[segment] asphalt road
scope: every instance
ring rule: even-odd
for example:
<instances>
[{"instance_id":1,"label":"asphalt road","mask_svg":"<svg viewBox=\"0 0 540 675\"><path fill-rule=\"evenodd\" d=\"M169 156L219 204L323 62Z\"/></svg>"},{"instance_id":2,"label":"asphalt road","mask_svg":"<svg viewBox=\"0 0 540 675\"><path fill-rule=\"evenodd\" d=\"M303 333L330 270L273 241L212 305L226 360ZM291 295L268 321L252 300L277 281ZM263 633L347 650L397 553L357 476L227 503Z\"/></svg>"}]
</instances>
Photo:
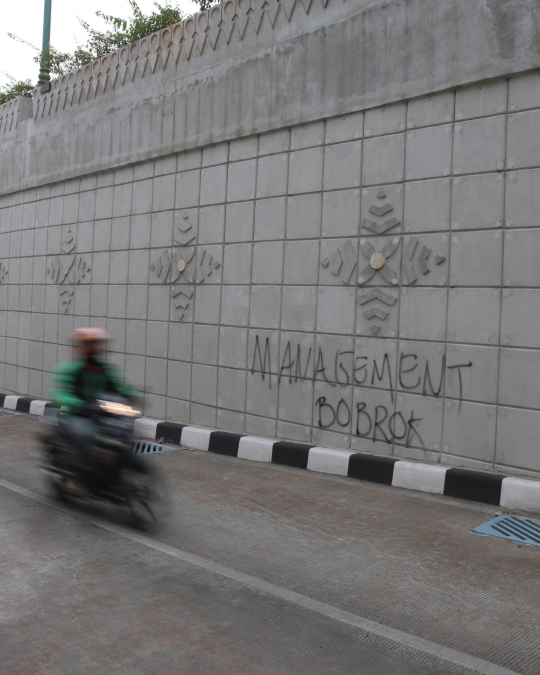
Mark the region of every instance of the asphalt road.
<instances>
[{"instance_id":1,"label":"asphalt road","mask_svg":"<svg viewBox=\"0 0 540 675\"><path fill-rule=\"evenodd\" d=\"M51 500L37 466L37 420L26 416L0 418L0 674L13 675L259 674L425 675L430 674L538 675L540 671L540 549L473 534L468 530L498 513L495 508L362 483L357 481L181 449L151 458L165 474L172 509L162 530L149 537L126 526L114 509L62 505Z\"/></svg>"}]
</instances>

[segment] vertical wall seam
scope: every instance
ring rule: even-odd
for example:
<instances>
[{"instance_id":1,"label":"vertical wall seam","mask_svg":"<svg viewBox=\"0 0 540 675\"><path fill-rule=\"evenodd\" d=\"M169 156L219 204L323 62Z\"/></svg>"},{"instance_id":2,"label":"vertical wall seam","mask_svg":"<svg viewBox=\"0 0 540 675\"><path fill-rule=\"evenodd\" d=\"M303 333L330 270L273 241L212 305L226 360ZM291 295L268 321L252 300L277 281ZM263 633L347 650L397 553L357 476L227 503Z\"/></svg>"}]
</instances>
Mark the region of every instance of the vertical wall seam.
<instances>
[{"instance_id":1,"label":"vertical wall seam","mask_svg":"<svg viewBox=\"0 0 540 675\"><path fill-rule=\"evenodd\" d=\"M318 241L318 248L317 283L315 289L316 296L315 301L315 312L313 342L313 349L314 367L312 380L312 400L310 442L313 442L313 438L316 422L315 418L316 412L315 408L316 382L316 373L315 371L317 355L317 340L319 333L317 324L318 320L319 300L320 292L321 288L319 284L320 278L320 267L322 236L322 219L324 195L324 177L326 161L326 118L323 122L322 164L321 179L321 184L319 192L320 198L320 223ZM354 330L353 332L353 351L354 349ZM322 289L326 290L327 286ZM349 437L349 445L350 443L350 435Z\"/></svg>"},{"instance_id":2,"label":"vertical wall seam","mask_svg":"<svg viewBox=\"0 0 540 675\"><path fill-rule=\"evenodd\" d=\"M222 267L222 277L219 286L219 290L220 296L219 300L217 341L217 357L216 374L215 389L214 424L217 425L218 410L219 378L221 366L220 363L220 351L222 323L221 322L223 295L223 291L225 272L225 250L227 215L228 193L229 170L230 160L230 144L227 140L227 156L225 165L226 169L225 186L224 217L224 233L223 244ZM201 174L200 191L202 188L202 159L204 155L202 153L201 158ZM200 203L199 208L200 211Z\"/></svg>"},{"instance_id":3,"label":"vertical wall seam","mask_svg":"<svg viewBox=\"0 0 540 675\"><path fill-rule=\"evenodd\" d=\"M393 398L393 412L397 413L398 399L402 392L398 389L398 376L399 362L401 350L401 338L400 334L401 318L402 284L402 263L405 241L405 188L407 184L406 167L408 136L407 123L408 117L409 101L405 101L405 128L403 132L404 140L403 172L402 191L402 209L401 238L400 247L398 248L400 257L398 268L399 282L397 286L397 312L398 316L395 340L395 354L394 391L390 393ZM392 441L389 456L396 456L396 443L394 438Z\"/></svg>"},{"instance_id":4,"label":"vertical wall seam","mask_svg":"<svg viewBox=\"0 0 540 675\"><path fill-rule=\"evenodd\" d=\"M444 352L445 360L443 378L441 431L439 455L439 463L442 463L442 458L444 438L446 408L447 398L446 394L447 384L448 339L448 327L450 296L451 291L450 282L451 260L453 203L454 169L454 150L455 134L456 116L457 90L453 90L453 110L452 117L450 171L449 179L450 183L449 216L448 243L448 263L447 268L446 299L445 329Z\"/></svg>"},{"instance_id":5,"label":"vertical wall seam","mask_svg":"<svg viewBox=\"0 0 540 675\"><path fill-rule=\"evenodd\" d=\"M291 150L291 128L288 128L288 144L286 152L287 154L286 180L285 189L285 233L283 241L282 266L282 271L280 287L281 287L280 318L278 332L277 357L276 382L277 389L276 406L276 435L279 436L280 410L281 386L280 388L281 350L282 336L284 284L285 258L287 235L287 225L289 201L290 160ZM260 135L259 137L259 151L260 149ZM279 153L272 153L273 155Z\"/></svg>"},{"instance_id":6,"label":"vertical wall seam","mask_svg":"<svg viewBox=\"0 0 540 675\"><path fill-rule=\"evenodd\" d=\"M192 394L193 384L193 351L194 329L195 322L194 318L196 307L196 296L197 284L193 283L193 299L191 307L191 324L190 357L190 376L189 401L187 401L189 408L189 413L187 419L190 423L192 419L192 412L193 398ZM200 162L199 167L199 189L197 211L197 219L196 242L199 243L200 215L200 199L202 172L202 148L199 151ZM175 184L182 178L180 178L181 173L178 169L179 158L181 153L177 154L177 170L175 176ZM176 209L176 201L175 203L175 211Z\"/></svg>"},{"instance_id":7,"label":"vertical wall seam","mask_svg":"<svg viewBox=\"0 0 540 675\"><path fill-rule=\"evenodd\" d=\"M497 377L495 407L495 426L493 456L491 466L494 470L497 463L498 430L499 408L499 399L501 368L502 347L501 343L502 335L502 328L503 294L505 289L504 268L504 263L506 232L506 207L508 172L507 162L508 154L508 129L510 110L510 82L511 78L506 78L506 111L504 116L505 122L505 128L503 170L501 174L504 182L503 189L503 205L501 234L502 238L499 297L499 324L497 346Z\"/></svg>"},{"instance_id":8,"label":"vertical wall seam","mask_svg":"<svg viewBox=\"0 0 540 675\"><path fill-rule=\"evenodd\" d=\"M165 369L165 389L164 393L165 405L165 412L164 417L167 421L169 418L168 412L169 404L168 384L169 380L169 343L170 327L173 322L177 322L176 314L173 308L172 295L173 288L172 277L173 273L171 269L171 277L168 286L168 305L169 309L165 340L166 340L165 351L166 368ZM172 264L174 264L174 257L171 252L174 246L174 238L176 218L176 191L178 170L178 155L174 155L174 170L172 174L173 180L172 217L172 222L171 237L170 241ZM197 228L197 237L198 235L198 226Z\"/></svg>"},{"instance_id":9,"label":"vertical wall seam","mask_svg":"<svg viewBox=\"0 0 540 675\"><path fill-rule=\"evenodd\" d=\"M253 261L255 249L255 232L257 195L258 175L259 136L256 134L255 171L255 180L253 206L252 226L251 261L247 320L246 331L246 362L245 371L246 375L245 379L244 418L243 430L246 431L247 425L247 411L248 391L249 369L250 326L251 314L251 298L253 290ZM230 146L229 148L229 165L230 163Z\"/></svg>"},{"instance_id":10,"label":"vertical wall seam","mask_svg":"<svg viewBox=\"0 0 540 675\"><path fill-rule=\"evenodd\" d=\"M148 263L149 267L148 272L148 279L146 299L145 333L144 364L143 376L144 384L144 393L147 394L146 386L147 378L146 374L147 370L147 341L149 317L149 303L151 283L150 282L150 259L152 252L152 233L153 223L152 218L153 210L154 190L155 168L155 162L152 162L152 183L149 218L150 225L149 232L149 258ZM143 409L145 414L148 414L148 404L145 398Z\"/></svg>"},{"instance_id":11,"label":"vertical wall seam","mask_svg":"<svg viewBox=\"0 0 540 675\"><path fill-rule=\"evenodd\" d=\"M352 338L353 342L353 346L352 350L353 354L352 369L350 409L350 420L348 448L352 450L352 441L356 434L353 434L353 428L355 417L355 373L357 338L358 304L359 291L358 282L358 277L360 269L360 239L362 235L361 229L363 197L362 190L362 177L364 157L364 140L365 112L362 112L362 130L360 142L360 160L359 183L358 189L359 195L359 207L356 237L357 241L356 252L356 273L354 275L354 300L353 333ZM318 268L319 272L318 285L319 284L321 261L321 256L319 253L319 263ZM325 158L326 156L326 121L325 123ZM322 246L322 231L321 233L321 242L319 252ZM323 173L323 182L324 180L324 171Z\"/></svg>"}]
</instances>

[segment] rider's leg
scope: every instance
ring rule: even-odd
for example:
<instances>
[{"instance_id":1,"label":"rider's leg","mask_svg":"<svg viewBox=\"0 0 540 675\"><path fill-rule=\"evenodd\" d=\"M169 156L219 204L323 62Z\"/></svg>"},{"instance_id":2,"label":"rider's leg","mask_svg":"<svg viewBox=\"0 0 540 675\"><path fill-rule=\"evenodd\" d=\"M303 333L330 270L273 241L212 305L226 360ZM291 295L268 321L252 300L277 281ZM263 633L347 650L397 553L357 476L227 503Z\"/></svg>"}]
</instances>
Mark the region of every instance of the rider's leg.
<instances>
[{"instance_id":1,"label":"rider's leg","mask_svg":"<svg viewBox=\"0 0 540 675\"><path fill-rule=\"evenodd\" d=\"M73 452L74 460L73 470L77 480L84 482L86 477L86 465L90 446L94 429L92 421L85 417L72 416L64 420L64 425L71 443Z\"/></svg>"}]
</instances>

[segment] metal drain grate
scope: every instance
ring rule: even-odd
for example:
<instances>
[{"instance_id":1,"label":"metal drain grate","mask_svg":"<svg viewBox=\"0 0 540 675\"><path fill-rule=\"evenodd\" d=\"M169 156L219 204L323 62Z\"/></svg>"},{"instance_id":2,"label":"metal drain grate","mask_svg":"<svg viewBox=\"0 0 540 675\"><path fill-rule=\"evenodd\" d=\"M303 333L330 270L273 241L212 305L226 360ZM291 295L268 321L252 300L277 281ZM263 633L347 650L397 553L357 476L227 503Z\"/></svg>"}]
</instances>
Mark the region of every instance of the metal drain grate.
<instances>
[{"instance_id":1,"label":"metal drain grate","mask_svg":"<svg viewBox=\"0 0 540 675\"><path fill-rule=\"evenodd\" d=\"M135 454L146 454L166 452L170 451L173 449L166 446L157 443L153 443L144 441L138 441L134 443L132 450Z\"/></svg>"},{"instance_id":2,"label":"metal drain grate","mask_svg":"<svg viewBox=\"0 0 540 675\"><path fill-rule=\"evenodd\" d=\"M0 417L7 417L16 416L20 416L20 414L18 413L10 412L2 410L0 410Z\"/></svg>"},{"instance_id":3,"label":"metal drain grate","mask_svg":"<svg viewBox=\"0 0 540 675\"><path fill-rule=\"evenodd\" d=\"M520 543L523 543L540 547L540 522L531 520L526 518L511 516L497 516L497 517L483 524L472 529L472 532L489 535Z\"/></svg>"}]
</instances>

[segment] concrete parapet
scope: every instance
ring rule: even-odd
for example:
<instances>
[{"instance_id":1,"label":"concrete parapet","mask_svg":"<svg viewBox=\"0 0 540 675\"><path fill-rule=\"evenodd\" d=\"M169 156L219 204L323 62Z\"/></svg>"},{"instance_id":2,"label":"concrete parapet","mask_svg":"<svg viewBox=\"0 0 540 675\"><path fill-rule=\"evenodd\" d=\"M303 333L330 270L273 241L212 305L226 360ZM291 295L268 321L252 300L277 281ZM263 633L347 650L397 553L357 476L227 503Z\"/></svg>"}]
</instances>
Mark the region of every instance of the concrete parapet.
<instances>
[{"instance_id":1,"label":"concrete parapet","mask_svg":"<svg viewBox=\"0 0 540 675\"><path fill-rule=\"evenodd\" d=\"M507 76L540 66L537 32L540 11L535 0L464 3L458 0L400 2L385 0L268 0L227 0L221 4L120 49L53 81L49 92L34 91L32 122L18 129L17 101L0 107L0 140L4 168L0 175L0 194L40 185L196 147L412 98L491 78ZM428 115L444 114L443 97L438 109L424 105L410 115L409 127L421 125Z\"/></svg>"}]
</instances>

